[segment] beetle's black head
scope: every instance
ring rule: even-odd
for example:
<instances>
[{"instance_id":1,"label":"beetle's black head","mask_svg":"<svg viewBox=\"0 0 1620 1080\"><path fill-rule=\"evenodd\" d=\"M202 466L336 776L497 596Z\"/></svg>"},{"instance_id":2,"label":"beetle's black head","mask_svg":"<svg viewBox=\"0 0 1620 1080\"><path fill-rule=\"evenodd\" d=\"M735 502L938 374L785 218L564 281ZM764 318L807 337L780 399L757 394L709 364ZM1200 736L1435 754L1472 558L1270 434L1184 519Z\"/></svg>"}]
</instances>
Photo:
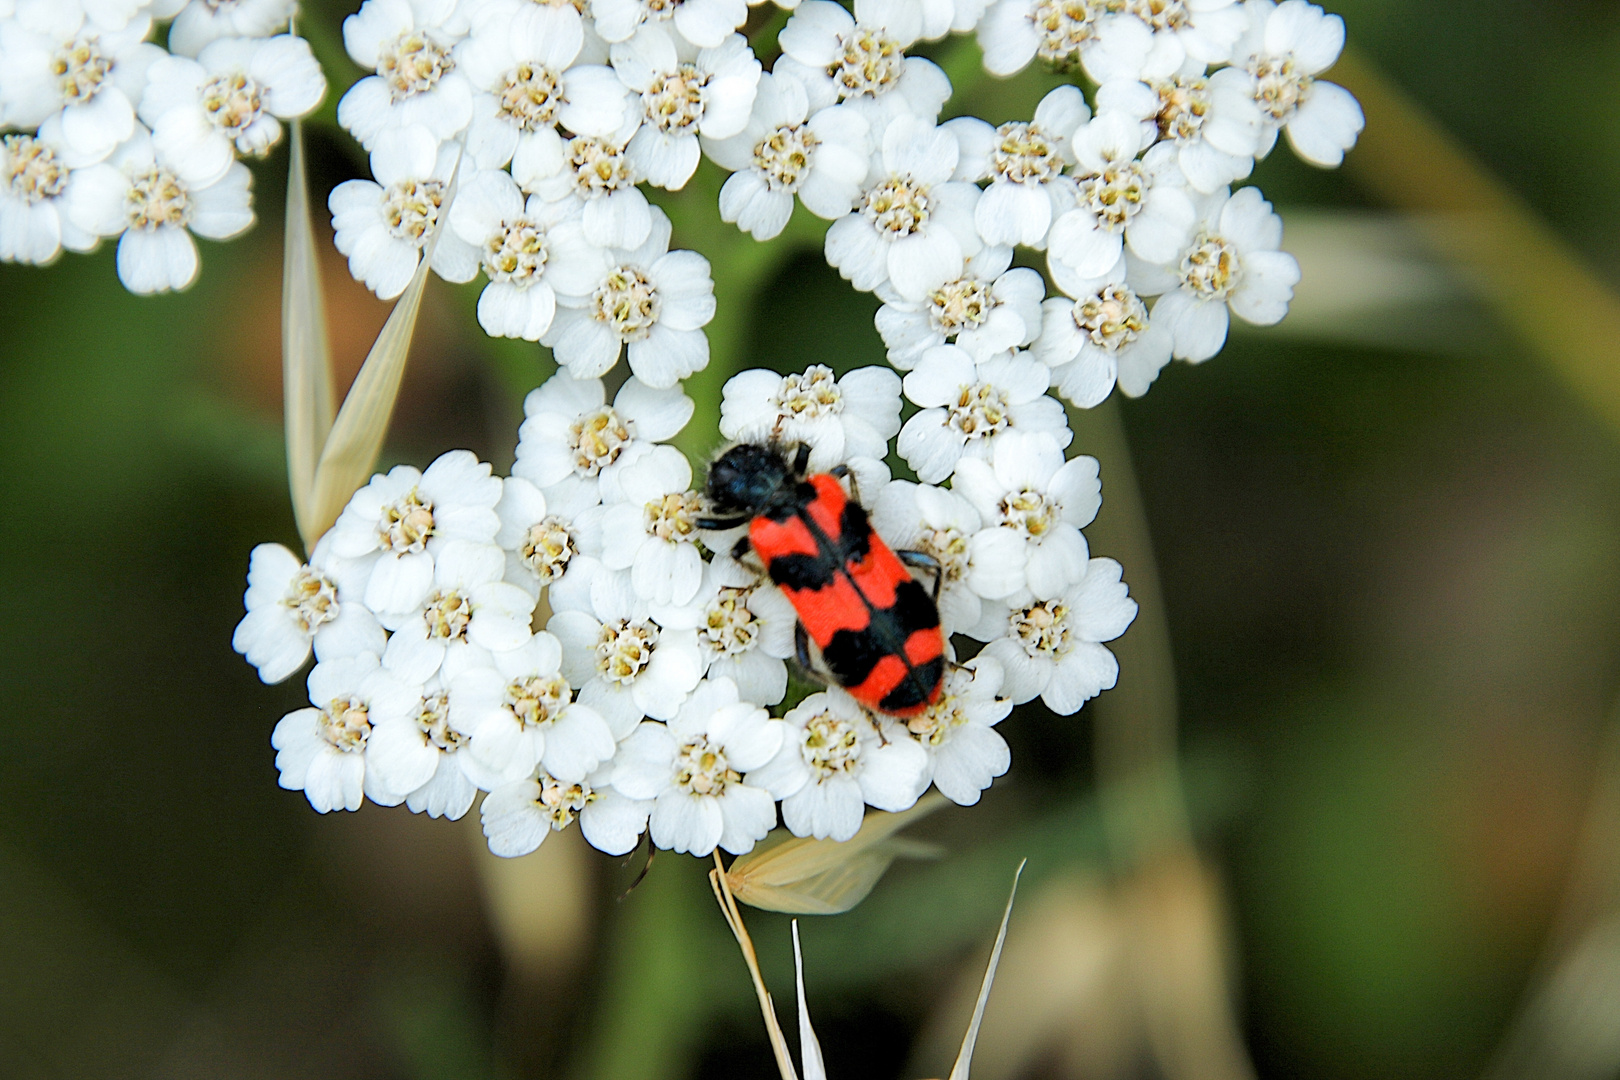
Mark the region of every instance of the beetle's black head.
<instances>
[{"instance_id":1,"label":"beetle's black head","mask_svg":"<svg viewBox=\"0 0 1620 1080\"><path fill-rule=\"evenodd\" d=\"M792 499L798 476L793 464L780 449L768 445L744 443L731 448L714 461L709 468L706 492L717 512L757 515L765 513L784 499Z\"/></svg>"}]
</instances>

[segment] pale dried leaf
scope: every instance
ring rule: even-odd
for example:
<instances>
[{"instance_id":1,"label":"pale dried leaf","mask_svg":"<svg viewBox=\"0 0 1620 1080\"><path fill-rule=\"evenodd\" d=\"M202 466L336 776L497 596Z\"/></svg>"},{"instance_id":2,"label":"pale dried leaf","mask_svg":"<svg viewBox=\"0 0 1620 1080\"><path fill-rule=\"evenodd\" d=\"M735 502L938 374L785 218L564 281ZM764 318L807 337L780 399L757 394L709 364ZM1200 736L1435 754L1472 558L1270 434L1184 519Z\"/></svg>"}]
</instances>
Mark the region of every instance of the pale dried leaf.
<instances>
[{"instance_id":1,"label":"pale dried leaf","mask_svg":"<svg viewBox=\"0 0 1620 1080\"><path fill-rule=\"evenodd\" d=\"M294 516L307 552L312 550L320 534L313 516L315 475L319 458L334 421L331 358L315 235L313 230L301 122L291 121L289 172L285 214L282 295L282 331L284 414L288 473Z\"/></svg>"},{"instance_id":2,"label":"pale dried leaf","mask_svg":"<svg viewBox=\"0 0 1620 1080\"><path fill-rule=\"evenodd\" d=\"M904 813L893 814L877 811L869 813L856 837L844 842L794 837L781 829L732 863L725 876L731 892L739 901L760 909L795 914L836 914L848 911L868 895L895 858L932 853L929 848L893 835L900 829L944 805L946 800L935 792Z\"/></svg>"},{"instance_id":3,"label":"pale dried leaf","mask_svg":"<svg viewBox=\"0 0 1620 1080\"><path fill-rule=\"evenodd\" d=\"M1017 892L1018 883L1027 860L1019 864L977 1000L971 1022L965 1034L959 1054L948 1080L969 1080L969 1071L973 1052L1005 941L1011 913Z\"/></svg>"},{"instance_id":4,"label":"pale dried leaf","mask_svg":"<svg viewBox=\"0 0 1620 1080\"><path fill-rule=\"evenodd\" d=\"M794 920L791 927L795 962L798 1016L801 1062L803 1080L826 1080L826 1072L821 1049L810 1019L805 991L803 963L798 930L798 921Z\"/></svg>"},{"instance_id":5,"label":"pale dried leaf","mask_svg":"<svg viewBox=\"0 0 1620 1080\"><path fill-rule=\"evenodd\" d=\"M311 526L314 536L322 535L334 522L354 492L368 481L382 448L402 380L430 268L431 259L456 191L457 176L453 174L438 218L439 224L424 247L422 259L413 277L392 310L348 392L323 449L315 471Z\"/></svg>"}]
</instances>

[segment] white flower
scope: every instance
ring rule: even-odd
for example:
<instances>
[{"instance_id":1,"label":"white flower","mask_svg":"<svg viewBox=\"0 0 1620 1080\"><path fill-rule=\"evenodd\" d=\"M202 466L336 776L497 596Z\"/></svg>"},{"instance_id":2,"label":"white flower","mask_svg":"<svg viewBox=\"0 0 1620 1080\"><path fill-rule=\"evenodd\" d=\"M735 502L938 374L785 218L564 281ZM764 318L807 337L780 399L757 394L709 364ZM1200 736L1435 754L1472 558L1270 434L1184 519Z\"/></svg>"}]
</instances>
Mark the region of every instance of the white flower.
<instances>
[{"instance_id":1,"label":"white flower","mask_svg":"<svg viewBox=\"0 0 1620 1080\"><path fill-rule=\"evenodd\" d=\"M669 20L680 35L692 45L702 48L717 47L729 34L743 25L747 18L747 0L594 0L589 6L598 32L605 41L616 43L629 39L641 26Z\"/></svg>"},{"instance_id":2,"label":"white flower","mask_svg":"<svg viewBox=\"0 0 1620 1080\"><path fill-rule=\"evenodd\" d=\"M921 713L904 721L904 727L927 752L928 763L924 787L930 779L940 792L959 805L974 805L996 777L1003 776L1011 764L1008 746L993 726L1009 714L1014 702L998 696L1004 680L1003 668L993 657L982 654L966 664L947 668L940 698Z\"/></svg>"},{"instance_id":3,"label":"white flower","mask_svg":"<svg viewBox=\"0 0 1620 1080\"><path fill-rule=\"evenodd\" d=\"M1248 17L1238 0L1124 0L1124 11L1144 23L1153 33L1153 47L1143 63L1143 73L1155 77L1167 77L1190 68L1201 70L1208 66L1226 63L1232 56L1233 47L1248 29Z\"/></svg>"},{"instance_id":4,"label":"white flower","mask_svg":"<svg viewBox=\"0 0 1620 1080\"><path fill-rule=\"evenodd\" d=\"M333 214L334 245L349 258L350 273L383 299L391 299L402 293L417 269L424 248L437 233L431 264L440 277L457 282L470 281L478 271L479 253L452 230L438 229L450 181L456 170L460 149L453 143L440 144L425 127L414 125L385 131L374 142L370 164L375 181L349 179L332 190L327 203Z\"/></svg>"},{"instance_id":5,"label":"white flower","mask_svg":"<svg viewBox=\"0 0 1620 1080\"><path fill-rule=\"evenodd\" d=\"M1213 357L1225 343L1229 327L1229 311L1253 325L1274 325L1285 316L1301 271L1293 256L1280 251L1283 223L1256 188L1246 187L1227 197L1223 191L1207 200L1199 227L1191 242L1168 267L1133 267L1132 275L1141 281L1143 292L1164 292L1153 310L1154 322L1161 322L1173 333L1175 357L1197 363Z\"/></svg>"},{"instance_id":6,"label":"white flower","mask_svg":"<svg viewBox=\"0 0 1620 1080\"><path fill-rule=\"evenodd\" d=\"M996 127L972 117L959 118L943 125L957 137L961 150L957 178L991 181L975 208L975 224L985 244L1044 247L1051 220L1075 204L1075 181L1061 172L1076 159L1069 143L1077 130L1092 116L1078 87L1064 85L1048 93L1037 106L1032 122L1009 122Z\"/></svg>"},{"instance_id":7,"label":"white flower","mask_svg":"<svg viewBox=\"0 0 1620 1080\"><path fill-rule=\"evenodd\" d=\"M658 605L686 604L695 596L702 581L703 563L696 542L699 538L695 521L704 513L704 502L698 493L690 490L692 469L684 454L672 446L658 446L626 465L619 478L619 495L624 499L606 507L602 523L602 562L612 570L629 570L635 593Z\"/></svg>"},{"instance_id":8,"label":"white flower","mask_svg":"<svg viewBox=\"0 0 1620 1080\"><path fill-rule=\"evenodd\" d=\"M742 35L730 34L717 46L698 51L660 25L643 26L630 40L612 46L612 63L622 82L638 95L643 121L625 149L634 167L653 185L672 190L682 189L695 170L700 157L699 135L722 139L737 135L748 124L762 68Z\"/></svg>"},{"instance_id":9,"label":"white flower","mask_svg":"<svg viewBox=\"0 0 1620 1080\"><path fill-rule=\"evenodd\" d=\"M1054 297L1044 301L1041 335L1029 351L1052 369L1053 388L1080 408L1090 408L1104 401L1117 383L1123 392L1133 397L1143 394L1171 358L1173 338L1168 321L1149 309L1134 286L1124 259L1107 275L1097 279L1072 279L1067 275L1055 275L1056 284L1075 299Z\"/></svg>"},{"instance_id":10,"label":"white flower","mask_svg":"<svg viewBox=\"0 0 1620 1080\"><path fill-rule=\"evenodd\" d=\"M623 349L636 378L651 387L668 388L709 364L709 341L702 329L714 316L715 303L708 259L690 250L669 251L670 223L662 209L652 208L650 230L644 243L634 249L609 252L610 268L595 282L592 291L581 297L560 296L555 321L541 341L552 349L556 360L578 378L592 378L612 369Z\"/></svg>"},{"instance_id":11,"label":"white flower","mask_svg":"<svg viewBox=\"0 0 1620 1080\"><path fill-rule=\"evenodd\" d=\"M662 720L672 717L701 679L702 659L696 642L696 611L660 609L657 619L648 602L634 592L627 573L609 571L597 561L579 557L583 567L573 590L552 589L553 614L547 626L563 645L562 674L579 689L578 700L604 716L616 738L623 738L643 715ZM679 624L661 621L679 616Z\"/></svg>"},{"instance_id":12,"label":"white flower","mask_svg":"<svg viewBox=\"0 0 1620 1080\"><path fill-rule=\"evenodd\" d=\"M417 704L402 717L395 716L374 724L368 744L367 768L374 771L382 785L392 791L406 790L405 804L413 812L455 820L465 815L479 790L467 771L471 763L468 739L449 724L450 698L441 678L435 676L422 689Z\"/></svg>"},{"instance_id":13,"label":"white flower","mask_svg":"<svg viewBox=\"0 0 1620 1080\"><path fill-rule=\"evenodd\" d=\"M728 678L703 682L667 724L644 722L624 742L615 761L613 788L634 799L655 799L650 821L652 841L659 847L706 857L719 845L735 855L745 853L766 836L777 820L772 790L751 783L743 774L768 764L784 742L786 725L752 703L739 701L736 686Z\"/></svg>"},{"instance_id":14,"label":"white flower","mask_svg":"<svg viewBox=\"0 0 1620 1080\"><path fill-rule=\"evenodd\" d=\"M187 183L203 186L222 177L235 159L235 152L262 157L282 136L279 120L304 116L318 105L326 90L326 80L306 41L286 34L265 39L221 39L205 47L195 60L171 55L153 64L139 110L140 118L152 128L154 144Z\"/></svg>"},{"instance_id":15,"label":"white flower","mask_svg":"<svg viewBox=\"0 0 1620 1080\"><path fill-rule=\"evenodd\" d=\"M1134 254L1147 262L1168 262L1185 243L1196 217L1196 210L1184 187L1175 147L1164 144L1154 147L1139 162L1135 157L1146 141L1141 123L1119 112L1096 116L1075 135L1073 143L1077 158L1078 205L1053 221L1048 242L1048 262L1058 267L1053 273L1067 272L1080 277L1100 277L1113 267L1127 243Z\"/></svg>"},{"instance_id":16,"label":"white flower","mask_svg":"<svg viewBox=\"0 0 1620 1080\"><path fill-rule=\"evenodd\" d=\"M778 236L791 216L794 194L815 215L830 220L846 215L858 197L870 162L869 123L852 108L835 106L810 114L809 97L802 83L793 78L762 74L750 119L743 131L727 139L702 138L704 149L713 160L733 173L722 187L719 201L721 217L762 241Z\"/></svg>"},{"instance_id":17,"label":"white flower","mask_svg":"<svg viewBox=\"0 0 1620 1080\"><path fill-rule=\"evenodd\" d=\"M481 806L483 830L492 852L500 857L517 857L535 851L551 832L560 832L577 818L583 835L595 848L613 856L630 853L646 828L652 801L629 799L610 786L612 767L605 767L586 780L562 781L540 770L530 777L494 789Z\"/></svg>"},{"instance_id":18,"label":"white flower","mask_svg":"<svg viewBox=\"0 0 1620 1080\"><path fill-rule=\"evenodd\" d=\"M813 111L844 100L862 112L872 126L873 141L880 146L888 122L908 114L932 122L951 91L950 82L936 65L924 58L905 56L905 51L922 35L924 11L918 0L857 0L853 16L838 4L823 0L804 0L777 37L783 55L772 68L777 75L789 75L805 84Z\"/></svg>"},{"instance_id":19,"label":"white flower","mask_svg":"<svg viewBox=\"0 0 1620 1080\"><path fill-rule=\"evenodd\" d=\"M395 466L388 474L378 474L352 496L329 535L333 555L346 559L366 560L370 567L363 600L368 608L379 615L416 610L432 588L434 559L451 541L491 544L500 525L494 508L501 496L501 480L471 453L462 449L441 455L423 473L408 465Z\"/></svg>"},{"instance_id":20,"label":"white flower","mask_svg":"<svg viewBox=\"0 0 1620 1080\"><path fill-rule=\"evenodd\" d=\"M768 765L751 773L747 779L782 796L782 820L793 834L843 842L852 838L861 826L866 804L893 813L911 808L926 787L927 754L916 741L901 735L898 728L887 734L880 732L870 715L845 692L836 689L810 695L782 718L789 727L781 749Z\"/></svg>"},{"instance_id":21,"label":"white flower","mask_svg":"<svg viewBox=\"0 0 1620 1080\"><path fill-rule=\"evenodd\" d=\"M564 368L525 398L525 420L520 428L513 472L547 493L547 499L561 499L582 507L596 503L602 491L618 499L617 477L621 467L656 442L671 438L685 427L696 406L677 386L655 390L634 377L627 380L609 407L605 403L605 390L600 379L576 379Z\"/></svg>"},{"instance_id":22,"label":"white flower","mask_svg":"<svg viewBox=\"0 0 1620 1080\"><path fill-rule=\"evenodd\" d=\"M34 3L12 20L0 21L0 71L4 71L4 94L0 98L0 124L32 129L60 110L62 139L78 158L100 161L136 133L135 107L145 86L148 68L165 54L158 46L143 41L150 29L150 17L142 15L115 29L86 19L78 4Z\"/></svg>"},{"instance_id":23,"label":"white flower","mask_svg":"<svg viewBox=\"0 0 1620 1080\"><path fill-rule=\"evenodd\" d=\"M455 41L445 25L455 9L455 0L365 0L358 12L344 19L343 34L348 54L362 67L377 72L356 82L338 103L338 121L370 151L384 132L412 125L423 125L437 141L449 140L466 128L472 116L472 87L458 68L453 52Z\"/></svg>"},{"instance_id":24,"label":"white flower","mask_svg":"<svg viewBox=\"0 0 1620 1080\"><path fill-rule=\"evenodd\" d=\"M980 654L998 661L1006 673L1002 691L1017 705L1039 696L1054 713L1067 716L1078 710L1085 701L1114 686L1119 672L1116 657L1102 644L1123 634L1135 617L1138 608L1121 579L1121 566L1110 558L1089 559L1082 580L1050 598L1009 611L1003 636L991 641Z\"/></svg>"},{"instance_id":25,"label":"white flower","mask_svg":"<svg viewBox=\"0 0 1620 1080\"><path fill-rule=\"evenodd\" d=\"M573 199L549 204L536 195L526 199L508 173L497 169L484 169L461 182L450 211L449 224L460 239L477 250L481 266L489 282L480 295L477 311L479 323L489 335L538 341L553 322L558 294L579 295L593 288L607 268L607 254L586 239L580 221L581 205Z\"/></svg>"},{"instance_id":26,"label":"white flower","mask_svg":"<svg viewBox=\"0 0 1620 1080\"><path fill-rule=\"evenodd\" d=\"M813 364L802 373L783 376L763 368L743 371L726 382L721 405L720 433L728 439L754 443L809 444L812 449L808 465L814 470L824 470L854 457L880 458L887 456L888 442L899 430L901 378L889 369L875 366L855 369L838 379L830 368Z\"/></svg>"},{"instance_id":27,"label":"white flower","mask_svg":"<svg viewBox=\"0 0 1620 1080\"><path fill-rule=\"evenodd\" d=\"M596 485L563 485L552 488L550 497L520 475L504 479L502 497L497 509L501 525L495 541L508 553L505 580L522 588L538 601L540 590L565 577L575 556L582 553L594 556L601 554L601 512Z\"/></svg>"},{"instance_id":28,"label":"white flower","mask_svg":"<svg viewBox=\"0 0 1620 1080\"><path fill-rule=\"evenodd\" d=\"M920 0L923 11L923 38L930 41L939 39L950 33L966 33L975 29L989 4L989 0Z\"/></svg>"},{"instance_id":29,"label":"white flower","mask_svg":"<svg viewBox=\"0 0 1620 1080\"><path fill-rule=\"evenodd\" d=\"M383 805L396 805L406 794L384 788L366 764L368 741L376 725L408 715L419 699L420 685L408 683L381 666L373 653L319 663L309 674L308 687L312 706L283 716L271 736L282 789L304 791L312 807L323 814L335 809L358 810L363 795Z\"/></svg>"},{"instance_id":30,"label":"white flower","mask_svg":"<svg viewBox=\"0 0 1620 1080\"><path fill-rule=\"evenodd\" d=\"M523 190L553 201L575 197L584 204L583 224L587 238L596 245L615 248L635 248L645 244L653 227L653 210L638 185L645 178L629 157L626 144L640 127L640 116L628 115L618 131L603 136L579 134L567 140L540 138L520 142L512 159L511 172Z\"/></svg>"},{"instance_id":31,"label":"white flower","mask_svg":"<svg viewBox=\"0 0 1620 1080\"><path fill-rule=\"evenodd\" d=\"M994 441L989 459L966 458L958 464L952 488L972 503L986 526L1010 530L1026 544L1026 587L1042 600L1056 595L1083 574L1089 549L1080 529L1092 521L1101 505L1097 460L1083 455L1065 463L1061 449L1049 435L1011 432Z\"/></svg>"},{"instance_id":32,"label":"white flower","mask_svg":"<svg viewBox=\"0 0 1620 1080\"><path fill-rule=\"evenodd\" d=\"M385 644L384 634L374 615L360 603L365 581L345 572L343 561L329 558L329 547L318 546L312 565L303 563L281 544L259 544L251 554L244 604L247 612L233 634L232 647L257 668L264 683L277 683L290 676L307 661L313 646L320 661L367 652L381 654Z\"/></svg>"},{"instance_id":33,"label":"white flower","mask_svg":"<svg viewBox=\"0 0 1620 1080\"><path fill-rule=\"evenodd\" d=\"M1190 186L1202 193L1212 192L1250 175L1262 135L1262 113L1254 101L1253 79L1241 69L1226 68L1209 75L1175 75L1148 83L1134 80L1118 80L1100 87L1097 96L1099 112L1127 115L1142 123L1147 136L1176 146L1178 163Z\"/></svg>"},{"instance_id":34,"label":"white flower","mask_svg":"<svg viewBox=\"0 0 1620 1080\"><path fill-rule=\"evenodd\" d=\"M925 352L916 367L903 378L904 395L922 408L902 428L895 448L925 483L937 483L952 474L963 457L988 458L998 439L1013 431L1045 433L1062 449L1072 438L1061 403L1045 395L1051 371L1025 353L999 355L976 365L970 353L954 345L940 345Z\"/></svg>"},{"instance_id":35,"label":"white flower","mask_svg":"<svg viewBox=\"0 0 1620 1080\"><path fill-rule=\"evenodd\" d=\"M432 585L423 600L409 611L379 614L379 621L393 632L384 655L385 665L423 683L440 671L448 684L464 669L490 663L490 654L519 648L529 637L534 605L533 597L519 587L501 580L505 566L505 554L495 545L457 540L445 544L434 559Z\"/></svg>"},{"instance_id":36,"label":"white flower","mask_svg":"<svg viewBox=\"0 0 1620 1080\"><path fill-rule=\"evenodd\" d=\"M176 55L194 57L209 43L220 38L258 38L270 36L285 28L296 7L295 0L190 0L175 18L169 29L167 41L169 51Z\"/></svg>"},{"instance_id":37,"label":"white flower","mask_svg":"<svg viewBox=\"0 0 1620 1080\"><path fill-rule=\"evenodd\" d=\"M1026 543L1014 530L985 526L978 511L960 494L948 489L896 479L873 493L871 523L894 551L916 551L934 559L939 565L938 609L947 635L976 627L981 620L983 601L1008 598L1025 586Z\"/></svg>"},{"instance_id":38,"label":"white flower","mask_svg":"<svg viewBox=\"0 0 1620 1080\"><path fill-rule=\"evenodd\" d=\"M1258 156L1269 153L1279 127L1285 130L1296 153L1305 160L1324 167L1338 167L1345 152L1353 147L1365 121L1360 105L1345 88L1316 78L1336 62L1344 45L1344 20L1302 0L1285 0L1280 6L1268 0L1248 0L1245 6L1250 18L1250 35L1234 52L1234 64L1251 74L1253 96L1268 121Z\"/></svg>"},{"instance_id":39,"label":"white flower","mask_svg":"<svg viewBox=\"0 0 1620 1080\"><path fill-rule=\"evenodd\" d=\"M64 247L77 251L88 251L98 243L97 235L76 225L68 214L77 165L90 164L75 154L61 137L61 119L59 114L48 119L35 134L14 133L0 136L0 260L44 265L55 259Z\"/></svg>"},{"instance_id":40,"label":"white flower","mask_svg":"<svg viewBox=\"0 0 1620 1080\"><path fill-rule=\"evenodd\" d=\"M579 135L610 136L625 123L627 92L610 67L580 62L585 37L580 14L570 5L554 6L521 0L521 6L493 8L455 52L460 69L477 92L467 141L469 154L484 168L500 168L509 162L520 148L536 142L547 144L550 156L560 155L558 124Z\"/></svg>"},{"instance_id":41,"label":"white flower","mask_svg":"<svg viewBox=\"0 0 1620 1080\"><path fill-rule=\"evenodd\" d=\"M719 554L707 565L704 584L692 602L701 612L698 628L698 641L710 679L729 678L737 684L741 699L767 706L779 703L786 694L788 679L785 660L794 655L797 614L782 592L760 574L725 554Z\"/></svg>"},{"instance_id":42,"label":"white flower","mask_svg":"<svg viewBox=\"0 0 1620 1080\"><path fill-rule=\"evenodd\" d=\"M1119 77L1138 78L1154 46L1153 33L1141 20L1116 12L1117 0L993 0L977 27L978 40L983 50L985 68L994 75L1014 75L1037 57L1060 68L1078 61L1092 81L1100 83Z\"/></svg>"},{"instance_id":43,"label":"white flower","mask_svg":"<svg viewBox=\"0 0 1620 1080\"><path fill-rule=\"evenodd\" d=\"M1009 269L1013 250L1005 246L988 246L967 262L962 276L938 287L916 302L907 300L885 285L876 291L885 302L873 321L887 346L889 362L901 371L911 370L927 349L950 342L964 349L978 361L1028 344L1039 333L1045 285L1037 271L1024 267Z\"/></svg>"},{"instance_id":44,"label":"white flower","mask_svg":"<svg viewBox=\"0 0 1620 1080\"><path fill-rule=\"evenodd\" d=\"M118 276L130 291L144 294L184 288L195 278L199 261L190 232L211 239L227 239L246 230L253 222L250 190L252 175L240 162L231 165L222 180L197 189L183 182L163 155L154 153L150 137L141 129L107 161L77 172L68 193L67 208L74 225L81 230L108 237L121 234L117 255Z\"/></svg>"},{"instance_id":45,"label":"white flower","mask_svg":"<svg viewBox=\"0 0 1620 1080\"><path fill-rule=\"evenodd\" d=\"M857 290L870 291L888 281L900 296L915 301L962 275L965 262L983 246L973 220L980 193L976 185L952 180L960 150L951 133L909 115L891 122L882 142L882 170L869 179L864 195L854 211L835 222L828 231L825 244L826 258Z\"/></svg>"},{"instance_id":46,"label":"white flower","mask_svg":"<svg viewBox=\"0 0 1620 1080\"><path fill-rule=\"evenodd\" d=\"M572 702L572 687L560 673L561 649L555 636L541 631L515 650L494 653L493 666L473 666L456 673L450 685L452 726L471 740L469 774L480 787L491 789L529 777L538 766L553 777L571 781L582 780L614 754L615 740L605 720L590 707Z\"/></svg>"}]
</instances>

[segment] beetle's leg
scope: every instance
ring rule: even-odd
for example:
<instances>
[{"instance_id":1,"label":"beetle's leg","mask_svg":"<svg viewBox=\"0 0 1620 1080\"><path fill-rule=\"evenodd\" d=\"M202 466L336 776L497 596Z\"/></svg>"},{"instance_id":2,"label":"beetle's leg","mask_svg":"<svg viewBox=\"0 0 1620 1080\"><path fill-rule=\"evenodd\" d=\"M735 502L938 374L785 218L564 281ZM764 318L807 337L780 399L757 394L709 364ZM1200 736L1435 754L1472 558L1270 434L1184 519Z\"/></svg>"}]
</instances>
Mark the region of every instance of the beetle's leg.
<instances>
[{"instance_id":1,"label":"beetle's leg","mask_svg":"<svg viewBox=\"0 0 1620 1080\"><path fill-rule=\"evenodd\" d=\"M896 553L903 563L933 574L934 580L932 595L937 604L941 592L943 577L943 568L937 558L924 552L913 550L903 550Z\"/></svg>"},{"instance_id":2,"label":"beetle's leg","mask_svg":"<svg viewBox=\"0 0 1620 1080\"><path fill-rule=\"evenodd\" d=\"M740 561L749 553L750 547L750 539L745 535L734 544L731 551L731 555L734 560Z\"/></svg>"},{"instance_id":3,"label":"beetle's leg","mask_svg":"<svg viewBox=\"0 0 1620 1080\"><path fill-rule=\"evenodd\" d=\"M811 446L805 442L800 442L796 450L793 462L793 469L796 475L802 476L808 471L808 463L811 453Z\"/></svg>"},{"instance_id":4,"label":"beetle's leg","mask_svg":"<svg viewBox=\"0 0 1620 1080\"><path fill-rule=\"evenodd\" d=\"M808 633L803 623L800 621L795 623L795 647L796 657L801 666L808 672L814 672L810 655Z\"/></svg>"},{"instance_id":5,"label":"beetle's leg","mask_svg":"<svg viewBox=\"0 0 1620 1080\"><path fill-rule=\"evenodd\" d=\"M698 529L709 531L725 531L745 524L751 520L751 516L743 515L739 516L711 517L699 517L694 523Z\"/></svg>"}]
</instances>

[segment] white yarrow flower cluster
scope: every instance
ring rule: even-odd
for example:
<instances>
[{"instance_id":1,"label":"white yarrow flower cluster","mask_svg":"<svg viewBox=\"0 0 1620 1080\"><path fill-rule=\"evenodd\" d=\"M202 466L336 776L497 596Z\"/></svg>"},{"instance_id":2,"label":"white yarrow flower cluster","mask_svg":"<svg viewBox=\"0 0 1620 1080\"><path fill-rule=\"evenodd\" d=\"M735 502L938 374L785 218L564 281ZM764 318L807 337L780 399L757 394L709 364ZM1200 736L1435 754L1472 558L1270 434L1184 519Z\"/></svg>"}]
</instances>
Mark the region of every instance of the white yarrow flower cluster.
<instances>
[{"instance_id":1,"label":"white yarrow flower cluster","mask_svg":"<svg viewBox=\"0 0 1620 1080\"><path fill-rule=\"evenodd\" d=\"M306 41L285 32L293 6L284 0L147 0L88 4L24 0L0 12L0 260L47 265L65 250L84 252L116 237L118 277L131 292L146 294L186 288L197 276L199 261L194 236L223 241L252 226L251 175L238 159L263 157L281 139L283 122L309 114L326 94L326 81ZM150 40L169 19L169 51Z\"/></svg>"},{"instance_id":2,"label":"white yarrow flower cluster","mask_svg":"<svg viewBox=\"0 0 1620 1080\"><path fill-rule=\"evenodd\" d=\"M237 647L269 682L290 677L314 655L310 707L284 717L273 738L282 781L323 811L374 802L458 818L478 799L492 851L521 856L575 821L598 849L621 855L639 842L698 855L748 851L780 821L795 835L842 841L855 835L867 810L905 811L930 787L967 806L1011 767L997 724L1027 701L1070 716L1119 677L1110 648L1137 615L1119 563L1092 554L1084 532L1102 506L1098 461L1076 452L1063 401L1092 408L1114 392L1142 395L1172 358L1202 363L1223 347L1231 315L1260 326L1283 319L1299 276L1270 203L1242 182L1283 132L1306 161L1335 166L1362 127L1355 100L1321 77L1343 49L1343 22L1304 0L857 0L802 0L779 35L780 56L766 72L742 35L743 0L367 0L343 28L351 57L371 71L342 98L338 118L371 153L373 179L344 183L330 197L338 243L358 278L383 297L399 295L431 249L431 268L451 282L486 276L477 315L487 333L540 342L560 369L528 396L510 478L461 451L372 478L305 562L274 544L255 549ZM826 683L796 647L799 615L737 530L715 532L701 478L673 441L695 414L680 383L707 366L715 295L706 258L671 246L672 224L642 188L683 189L706 157L724 171L719 216L762 241L781 235L799 205L825 222L828 264L883 302L876 319L892 367L739 372L723 385L719 435L805 454L811 472L834 472L879 535L935 593L947 663L937 696L907 717L872 711L837 686L795 696L791 672ZM263 114L224 133L209 129L188 100L98 168L126 170L184 151L175 183L229 185L233 153L260 150L295 97L286 51L209 42L227 18L193 16L164 83L172 97L232 62L263 87ZM938 120L952 87L940 67L906 50L949 33L976 32L990 72L1010 75L1033 61L1086 72L1098 92L1058 86L1026 121ZM33 137L64 163L83 151L63 112ZM228 217L199 190L187 204L204 224ZM95 223L60 230L61 245L93 243ZM630 370L611 400L603 379L624 356ZM237 0L244 26L271 0ZM1043 257L1057 296L1029 265Z\"/></svg>"}]
</instances>

